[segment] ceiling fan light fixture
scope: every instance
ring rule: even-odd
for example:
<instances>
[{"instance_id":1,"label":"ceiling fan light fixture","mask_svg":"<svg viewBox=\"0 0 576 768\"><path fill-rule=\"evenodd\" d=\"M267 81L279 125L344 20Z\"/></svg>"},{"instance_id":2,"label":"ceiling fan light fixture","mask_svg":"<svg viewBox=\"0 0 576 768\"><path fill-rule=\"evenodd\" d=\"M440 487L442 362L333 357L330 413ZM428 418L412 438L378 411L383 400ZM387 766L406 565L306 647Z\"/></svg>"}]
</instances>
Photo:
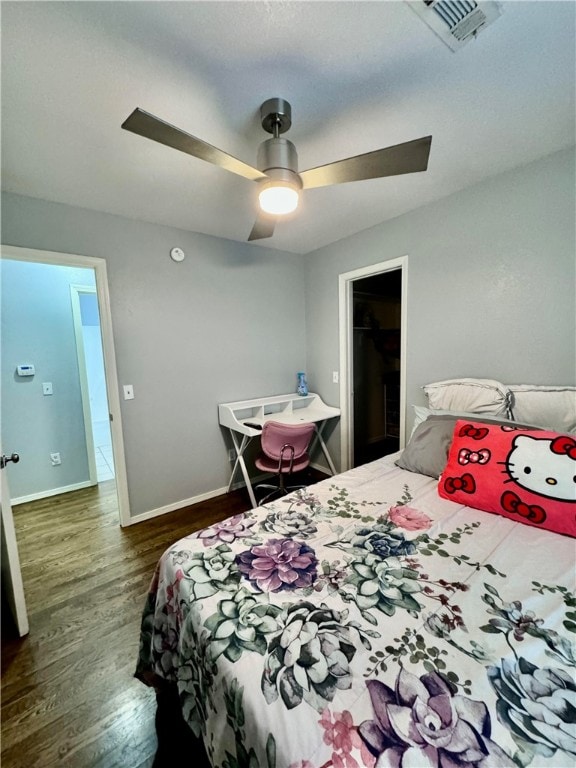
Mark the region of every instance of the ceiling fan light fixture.
<instances>
[{"instance_id":1,"label":"ceiling fan light fixture","mask_svg":"<svg viewBox=\"0 0 576 768\"><path fill-rule=\"evenodd\" d=\"M285 215L291 213L296 210L299 202L299 193L297 188L289 183L273 181L265 184L259 193L259 202L261 210L266 213L273 215Z\"/></svg>"},{"instance_id":2,"label":"ceiling fan light fixture","mask_svg":"<svg viewBox=\"0 0 576 768\"><path fill-rule=\"evenodd\" d=\"M259 147L257 165L259 170L266 174L266 179L259 181L259 199L260 209L267 214L278 216L289 214L297 209L299 201L299 192L302 187L302 182L297 172L298 162L297 152L292 142L278 135L261 143Z\"/></svg>"}]
</instances>

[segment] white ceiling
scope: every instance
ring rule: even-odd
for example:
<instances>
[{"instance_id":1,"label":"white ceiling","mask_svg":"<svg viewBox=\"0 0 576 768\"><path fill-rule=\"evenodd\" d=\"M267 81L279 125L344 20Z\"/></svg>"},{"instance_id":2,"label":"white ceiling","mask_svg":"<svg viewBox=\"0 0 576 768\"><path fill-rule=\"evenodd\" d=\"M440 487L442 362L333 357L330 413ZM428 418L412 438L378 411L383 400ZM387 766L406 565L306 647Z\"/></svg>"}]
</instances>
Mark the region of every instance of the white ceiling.
<instances>
[{"instance_id":1,"label":"white ceiling","mask_svg":"<svg viewBox=\"0 0 576 768\"><path fill-rule=\"evenodd\" d=\"M120 124L137 106L254 165L258 144L269 136L260 127L259 106L266 98L281 97L292 103L293 125L287 136L297 146L300 170L431 134L433 138L428 172L306 190L296 216L278 225L274 237L253 244L303 254L488 178L575 143L575 3L551 0L503 2L503 16L455 54L445 46L404 1L351 2L262 0L231 2L201 2L2 2L2 188L8 191L245 242L255 218L255 184L222 169L122 130Z\"/></svg>"}]
</instances>

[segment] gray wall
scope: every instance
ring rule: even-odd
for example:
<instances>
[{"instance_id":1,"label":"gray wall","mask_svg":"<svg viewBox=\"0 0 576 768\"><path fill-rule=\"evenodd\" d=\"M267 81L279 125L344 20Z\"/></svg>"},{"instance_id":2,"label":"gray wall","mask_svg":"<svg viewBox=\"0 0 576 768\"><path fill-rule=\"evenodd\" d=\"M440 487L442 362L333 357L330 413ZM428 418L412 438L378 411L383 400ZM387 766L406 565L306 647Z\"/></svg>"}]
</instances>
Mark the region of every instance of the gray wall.
<instances>
[{"instance_id":1,"label":"gray wall","mask_svg":"<svg viewBox=\"0 0 576 768\"><path fill-rule=\"evenodd\" d=\"M8 465L9 482L12 498L38 494L90 481L70 291L70 284L94 285L94 271L7 260L1 262L1 369L2 401L1 416L3 449L9 453L16 451L21 454L21 463ZM16 376L16 366L23 363L34 363L36 374L32 377ZM43 396L42 382L53 382L53 396ZM55 452L61 453L62 465L52 466L49 455Z\"/></svg>"},{"instance_id":2,"label":"gray wall","mask_svg":"<svg viewBox=\"0 0 576 768\"><path fill-rule=\"evenodd\" d=\"M306 259L307 317L307 366L317 390L337 405L339 388L331 383L331 372L339 366L338 311L338 274L408 254L407 423L412 426L412 404L426 404L421 388L427 382L456 377L494 378L506 383L576 384L575 244L575 155L573 150L560 152L515 171L507 173L315 252ZM339 456L339 430L335 431L329 446Z\"/></svg>"},{"instance_id":3,"label":"gray wall","mask_svg":"<svg viewBox=\"0 0 576 768\"><path fill-rule=\"evenodd\" d=\"M134 385L135 400L121 402L131 514L136 515L200 495L227 485L230 471L225 437L218 423L217 404L232 400L292 392L296 386L295 373L305 367L305 294L303 257L20 196L5 194L2 199L2 240L4 244L106 258L107 264L120 392L124 383ZM188 255L183 263L175 263L168 257L172 246L180 246Z\"/></svg>"}]
</instances>

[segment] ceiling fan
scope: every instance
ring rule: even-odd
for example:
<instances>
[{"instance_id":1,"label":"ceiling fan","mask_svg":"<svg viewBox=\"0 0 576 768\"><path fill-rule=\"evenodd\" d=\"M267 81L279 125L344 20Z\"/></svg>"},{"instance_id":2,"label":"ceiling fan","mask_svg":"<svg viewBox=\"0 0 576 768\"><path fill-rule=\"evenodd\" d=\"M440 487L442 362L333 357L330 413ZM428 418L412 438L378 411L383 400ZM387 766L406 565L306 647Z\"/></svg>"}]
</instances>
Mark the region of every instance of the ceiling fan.
<instances>
[{"instance_id":1,"label":"ceiling fan","mask_svg":"<svg viewBox=\"0 0 576 768\"><path fill-rule=\"evenodd\" d=\"M248 241L272 237L278 217L294 212L298 204L301 190L342 183L426 171L432 138L429 136L341 160L299 172L296 148L292 142L280 136L291 127L291 106L285 99L271 98L262 104L260 110L262 128L274 137L266 140L259 145L256 168L138 108L122 123L122 128L211 163L257 183L259 187L260 210Z\"/></svg>"}]
</instances>

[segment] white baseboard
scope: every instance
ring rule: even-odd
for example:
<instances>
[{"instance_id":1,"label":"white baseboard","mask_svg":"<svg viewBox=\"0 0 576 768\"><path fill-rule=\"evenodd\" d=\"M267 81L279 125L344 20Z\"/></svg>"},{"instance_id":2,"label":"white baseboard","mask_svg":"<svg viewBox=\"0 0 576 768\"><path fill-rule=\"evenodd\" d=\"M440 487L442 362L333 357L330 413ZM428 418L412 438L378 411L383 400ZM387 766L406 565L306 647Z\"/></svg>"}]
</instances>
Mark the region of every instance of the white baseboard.
<instances>
[{"instance_id":1,"label":"white baseboard","mask_svg":"<svg viewBox=\"0 0 576 768\"><path fill-rule=\"evenodd\" d=\"M127 525L131 525L163 515L167 513L172 512L214 497L227 493L227 487L223 487L199 495L157 508L148 511L137 515L131 516Z\"/></svg>"},{"instance_id":2,"label":"white baseboard","mask_svg":"<svg viewBox=\"0 0 576 768\"><path fill-rule=\"evenodd\" d=\"M139 523L192 505L227 493L228 487L222 487L190 498L157 508L148 511L131 517L124 527ZM251 478L253 488L259 483L271 477L265 474L261 474ZM312 467L330 476L330 470L316 463L310 463ZM231 490L236 490L246 485L242 479L233 484Z\"/></svg>"},{"instance_id":3,"label":"white baseboard","mask_svg":"<svg viewBox=\"0 0 576 768\"><path fill-rule=\"evenodd\" d=\"M173 511L179 510L186 507L227 493L229 488L227 486L210 491L167 505L130 517L129 521L126 525L131 525L160 516ZM234 483L231 488L231 492L245 486L245 482L241 480ZM262 475L252 479L253 486L262 480L266 476Z\"/></svg>"},{"instance_id":4,"label":"white baseboard","mask_svg":"<svg viewBox=\"0 0 576 768\"><path fill-rule=\"evenodd\" d=\"M13 506L54 496L90 487L97 484L89 480L83 482L39 492L11 499L11 505Z\"/></svg>"}]
</instances>

